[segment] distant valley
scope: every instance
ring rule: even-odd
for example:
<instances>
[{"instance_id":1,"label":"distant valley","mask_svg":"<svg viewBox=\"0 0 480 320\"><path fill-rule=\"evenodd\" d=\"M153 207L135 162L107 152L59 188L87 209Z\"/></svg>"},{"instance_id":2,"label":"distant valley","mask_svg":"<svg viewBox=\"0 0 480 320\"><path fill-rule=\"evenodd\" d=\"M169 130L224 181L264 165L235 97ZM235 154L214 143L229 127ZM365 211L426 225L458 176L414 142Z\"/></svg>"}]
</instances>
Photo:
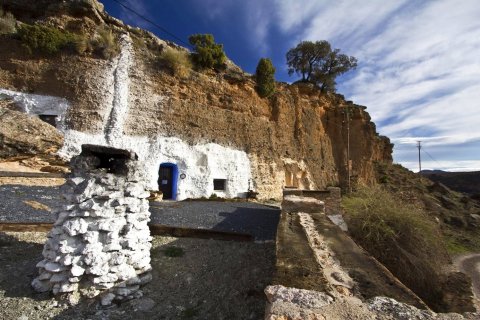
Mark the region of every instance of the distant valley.
<instances>
[{"instance_id":1,"label":"distant valley","mask_svg":"<svg viewBox=\"0 0 480 320\"><path fill-rule=\"evenodd\" d=\"M466 193L472 196L480 197L480 171L468 172L449 172L438 170L424 170L420 173L424 176L435 182L439 182L445 185L451 189L455 191Z\"/></svg>"}]
</instances>

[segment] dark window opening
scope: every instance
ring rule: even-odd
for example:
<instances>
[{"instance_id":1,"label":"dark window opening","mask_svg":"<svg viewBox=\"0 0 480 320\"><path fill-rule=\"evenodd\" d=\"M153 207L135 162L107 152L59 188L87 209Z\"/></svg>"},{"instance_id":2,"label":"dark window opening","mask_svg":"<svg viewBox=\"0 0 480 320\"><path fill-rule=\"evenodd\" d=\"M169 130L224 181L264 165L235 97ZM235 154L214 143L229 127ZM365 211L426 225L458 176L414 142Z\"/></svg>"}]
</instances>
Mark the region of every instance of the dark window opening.
<instances>
[{"instance_id":1,"label":"dark window opening","mask_svg":"<svg viewBox=\"0 0 480 320\"><path fill-rule=\"evenodd\" d=\"M225 191L226 187L226 179L214 179L213 182L214 186L214 190L217 191Z\"/></svg>"},{"instance_id":2,"label":"dark window opening","mask_svg":"<svg viewBox=\"0 0 480 320\"><path fill-rule=\"evenodd\" d=\"M98 169L104 169L108 172L120 175L126 175L128 172L127 162L130 160L136 160L139 158L135 153L128 150L117 149L115 148L102 146L92 145L82 145L82 150L81 155L87 157L94 157L89 165L91 170Z\"/></svg>"},{"instance_id":3,"label":"dark window opening","mask_svg":"<svg viewBox=\"0 0 480 320\"><path fill-rule=\"evenodd\" d=\"M126 164L127 158L122 156L114 156L107 154L93 153L91 154L99 159L99 162L95 169L106 169L107 172L121 175L125 175L128 170Z\"/></svg>"},{"instance_id":4,"label":"dark window opening","mask_svg":"<svg viewBox=\"0 0 480 320\"><path fill-rule=\"evenodd\" d=\"M55 115L49 115L41 114L43 115L38 115L39 119L55 127L56 127L57 117L59 116Z\"/></svg>"}]
</instances>

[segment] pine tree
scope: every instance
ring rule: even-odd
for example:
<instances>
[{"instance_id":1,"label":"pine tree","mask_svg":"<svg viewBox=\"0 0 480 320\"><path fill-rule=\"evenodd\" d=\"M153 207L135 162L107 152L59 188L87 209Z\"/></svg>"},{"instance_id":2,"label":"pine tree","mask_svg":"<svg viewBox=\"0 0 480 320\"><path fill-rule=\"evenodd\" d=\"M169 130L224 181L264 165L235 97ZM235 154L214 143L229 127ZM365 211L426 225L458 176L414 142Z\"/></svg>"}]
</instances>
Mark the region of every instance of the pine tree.
<instances>
[{"instance_id":1,"label":"pine tree","mask_svg":"<svg viewBox=\"0 0 480 320\"><path fill-rule=\"evenodd\" d=\"M256 89L258 94L262 97L268 97L272 95L275 91L275 80L274 76L275 72L275 68L272 63L272 61L268 58L261 58L257 66L256 71Z\"/></svg>"}]
</instances>

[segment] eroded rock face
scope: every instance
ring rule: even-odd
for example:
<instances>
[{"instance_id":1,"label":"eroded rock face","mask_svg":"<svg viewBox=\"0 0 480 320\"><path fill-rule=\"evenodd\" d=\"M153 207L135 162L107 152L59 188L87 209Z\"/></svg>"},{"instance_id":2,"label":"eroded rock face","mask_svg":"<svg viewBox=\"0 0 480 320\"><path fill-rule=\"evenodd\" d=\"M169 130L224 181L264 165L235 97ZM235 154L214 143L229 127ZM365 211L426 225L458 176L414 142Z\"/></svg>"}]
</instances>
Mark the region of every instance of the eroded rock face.
<instances>
[{"instance_id":1,"label":"eroded rock face","mask_svg":"<svg viewBox=\"0 0 480 320\"><path fill-rule=\"evenodd\" d=\"M29 156L43 154L53 154L63 145L63 135L52 126L35 117L30 116L18 111L11 110L6 108L0 107L0 159L6 159L21 156Z\"/></svg>"},{"instance_id":2,"label":"eroded rock face","mask_svg":"<svg viewBox=\"0 0 480 320\"><path fill-rule=\"evenodd\" d=\"M86 55L82 56L70 55L39 60L25 54L18 39L5 39L5 45L0 48L1 87L17 91L26 91L66 98L71 105L65 116L67 129L74 134L67 137L66 144L79 145L82 139L102 138L105 133L111 133L106 142L115 147L115 137L122 135L122 142L129 138L142 153L155 153L159 141L169 148L168 139L178 139L190 147L214 143L222 147L244 153L249 157L235 162L248 165L249 177L242 175L243 180L251 179L251 187L257 191L259 199L280 198L285 185L308 189L323 189L328 185L347 184L347 123L350 130L351 175L356 182L375 183L373 162L391 162L392 146L387 138L379 137L365 108L346 101L341 95L323 94L315 87L304 84L277 84L277 93L270 99L260 98L255 91L255 83L251 76L230 65L222 72L207 71L200 73L193 70L185 77L176 76L158 66L156 60L164 47L174 45L158 39L148 33L133 29L110 17L91 1L81 3L82 9L74 14L65 9L61 16L53 10L46 16L39 19L74 32L95 30L98 25L106 24L115 31L122 49L121 54L108 61ZM120 121L112 121L112 104L121 106ZM7 0L6 5L15 13L16 1ZM76 5L76 1L55 1L64 6ZM174 153L167 153L178 162L182 161ZM118 126L113 131L107 127L113 124Z\"/></svg>"},{"instance_id":3,"label":"eroded rock face","mask_svg":"<svg viewBox=\"0 0 480 320\"><path fill-rule=\"evenodd\" d=\"M79 292L84 296L91 298L98 295L102 295L102 304L106 305L115 300L123 300L141 296L140 286L151 280L150 252L151 244L150 232L147 224L150 220L148 201L149 192L145 192L145 176L141 163L131 158L114 158L119 155L102 155L96 154L82 154L72 159L72 175L62 189L66 203L56 209L56 221L48 236L43 252L44 259L37 264L40 274L32 283L33 288L38 292L52 291L55 295L64 293L69 294ZM103 148L102 150L110 151L114 148Z\"/></svg>"}]
</instances>

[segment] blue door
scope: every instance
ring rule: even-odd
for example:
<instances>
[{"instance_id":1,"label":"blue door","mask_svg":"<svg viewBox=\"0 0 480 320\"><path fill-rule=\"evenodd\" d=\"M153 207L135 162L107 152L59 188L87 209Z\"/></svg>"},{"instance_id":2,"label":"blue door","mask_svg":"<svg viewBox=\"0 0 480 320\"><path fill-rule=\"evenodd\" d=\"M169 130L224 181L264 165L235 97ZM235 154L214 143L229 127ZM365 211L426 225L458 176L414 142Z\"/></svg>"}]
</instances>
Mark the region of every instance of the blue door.
<instances>
[{"instance_id":1,"label":"blue door","mask_svg":"<svg viewBox=\"0 0 480 320\"><path fill-rule=\"evenodd\" d=\"M159 186L159 190L161 190L163 194L163 199L167 199L176 200L177 194L178 169L177 165L172 163L163 163L160 165L158 182Z\"/></svg>"}]
</instances>

